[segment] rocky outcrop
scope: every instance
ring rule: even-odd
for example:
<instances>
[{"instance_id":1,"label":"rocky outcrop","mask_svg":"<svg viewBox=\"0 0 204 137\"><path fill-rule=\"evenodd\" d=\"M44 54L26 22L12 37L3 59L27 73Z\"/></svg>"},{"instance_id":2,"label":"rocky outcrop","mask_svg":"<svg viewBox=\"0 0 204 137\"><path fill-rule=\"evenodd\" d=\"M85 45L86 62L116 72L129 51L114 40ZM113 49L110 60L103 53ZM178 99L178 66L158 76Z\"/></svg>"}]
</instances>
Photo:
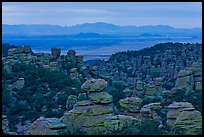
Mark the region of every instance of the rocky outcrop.
<instances>
[{"instance_id":1,"label":"rocky outcrop","mask_svg":"<svg viewBox=\"0 0 204 137\"><path fill-rule=\"evenodd\" d=\"M120 106L126 111L131 112L139 112L140 110L142 99L137 97L128 97L119 101Z\"/></svg>"},{"instance_id":2,"label":"rocky outcrop","mask_svg":"<svg viewBox=\"0 0 204 137\"><path fill-rule=\"evenodd\" d=\"M38 118L36 121L35 120L29 128L27 132L26 131L26 135L58 135L58 132L62 129L66 128L67 125L61 122L60 122L58 118L47 118L42 117Z\"/></svg>"},{"instance_id":3,"label":"rocky outcrop","mask_svg":"<svg viewBox=\"0 0 204 137\"><path fill-rule=\"evenodd\" d=\"M145 105L141 108L140 113L141 113L143 117L148 118L156 119L158 117L156 113L156 111L160 110L162 107L161 108L161 103L159 102L155 102L157 103L152 103Z\"/></svg>"},{"instance_id":4,"label":"rocky outcrop","mask_svg":"<svg viewBox=\"0 0 204 137\"><path fill-rule=\"evenodd\" d=\"M94 78L87 80L86 82L82 84L81 89L84 90L88 91L89 92L94 92L101 91L107 86L107 82L105 80L101 79L92 79Z\"/></svg>"},{"instance_id":5,"label":"rocky outcrop","mask_svg":"<svg viewBox=\"0 0 204 137\"><path fill-rule=\"evenodd\" d=\"M168 108L167 119L167 124L170 125L174 125L176 120L180 113L186 110L195 110L195 109L191 103L187 102L175 102L171 104L166 108Z\"/></svg>"},{"instance_id":6,"label":"rocky outcrop","mask_svg":"<svg viewBox=\"0 0 204 137\"><path fill-rule=\"evenodd\" d=\"M197 135L202 134L202 117L200 112L195 110L193 111L185 111L181 112L177 118L176 117L175 126L177 127L181 127L179 128L185 129L185 134L188 135Z\"/></svg>"},{"instance_id":7,"label":"rocky outcrop","mask_svg":"<svg viewBox=\"0 0 204 137\"><path fill-rule=\"evenodd\" d=\"M71 130L70 132L72 133L76 132L74 130L76 127L81 129L83 132L83 134L92 135L104 135L114 131L121 130L126 126L127 119L128 120L133 123L135 122L139 122L139 120L135 118L130 116L120 115L114 115L114 107L112 103L112 96L103 90L107 85L106 81L101 79L90 79L92 80L88 80L83 84L82 89L84 89L88 91L93 91L88 94L89 100L80 101L75 104L73 109L67 112L63 115L60 120L64 123L68 124L67 128ZM99 85L97 84L95 83L99 83Z\"/></svg>"}]
</instances>

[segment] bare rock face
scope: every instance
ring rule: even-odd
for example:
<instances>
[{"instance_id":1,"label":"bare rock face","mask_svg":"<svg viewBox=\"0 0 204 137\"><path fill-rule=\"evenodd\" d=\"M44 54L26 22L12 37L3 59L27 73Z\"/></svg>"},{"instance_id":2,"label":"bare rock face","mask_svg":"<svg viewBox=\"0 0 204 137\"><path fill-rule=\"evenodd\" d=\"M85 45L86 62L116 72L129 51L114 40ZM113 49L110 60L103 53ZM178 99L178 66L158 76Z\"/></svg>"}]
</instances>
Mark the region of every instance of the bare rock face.
<instances>
[{"instance_id":1,"label":"bare rock face","mask_svg":"<svg viewBox=\"0 0 204 137\"><path fill-rule=\"evenodd\" d=\"M86 82L82 84L81 89L84 90L91 92L94 92L101 91L107 87L107 82L105 80L101 79L94 79L92 78L86 81Z\"/></svg>"}]
</instances>

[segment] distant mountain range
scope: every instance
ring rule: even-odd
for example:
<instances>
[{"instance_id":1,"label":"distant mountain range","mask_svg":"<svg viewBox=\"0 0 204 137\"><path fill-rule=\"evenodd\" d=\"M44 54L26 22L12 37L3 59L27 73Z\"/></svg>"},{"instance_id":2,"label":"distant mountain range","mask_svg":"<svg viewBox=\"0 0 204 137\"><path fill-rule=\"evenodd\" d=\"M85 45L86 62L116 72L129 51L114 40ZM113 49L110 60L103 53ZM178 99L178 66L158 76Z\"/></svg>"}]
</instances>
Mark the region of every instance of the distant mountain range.
<instances>
[{"instance_id":1,"label":"distant mountain range","mask_svg":"<svg viewBox=\"0 0 204 137\"><path fill-rule=\"evenodd\" d=\"M95 23L87 23L73 26L69 26L47 25L12 25L2 24L2 35L5 36L25 36L54 35L52 36L59 35L76 35L76 37L103 37L108 35L115 36L183 36L198 37L202 37L202 29L200 28L189 28L191 29L176 28L166 25L160 25L152 26L152 25L136 27L138 26L120 26L112 24L110 24L102 22L97 22Z\"/></svg>"}]
</instances>

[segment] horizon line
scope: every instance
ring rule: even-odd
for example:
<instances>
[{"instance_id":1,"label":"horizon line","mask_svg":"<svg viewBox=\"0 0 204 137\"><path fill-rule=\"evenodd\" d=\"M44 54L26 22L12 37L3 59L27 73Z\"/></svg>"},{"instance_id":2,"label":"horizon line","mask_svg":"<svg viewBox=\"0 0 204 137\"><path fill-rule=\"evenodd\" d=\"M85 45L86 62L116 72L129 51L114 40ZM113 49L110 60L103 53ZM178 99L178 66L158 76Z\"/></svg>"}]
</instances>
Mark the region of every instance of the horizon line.
<instances>
[{"instance_id":1,"label":"horizon line","mask_svg":"<svg viewBox=\"0 0 204 137\"><path fill-rule=\"evenodd\" d=\"M121 27L127 27L127 26L131 27L129 26L134 27L141 27L150 26L154 27L159 26L166 26L171 27L177 29L202 29L202 25L201 27L196 26L198 27L181 27L183 28L179 27L175 27L170 25L164 24L150 25L144 25L140 26L134 25L120 25L111 23L103 22L85 22L87 23L82 23L71 25L66 25L52 24L10 24L2 23L2 25L14 25L12 26L17 25L48 25L52 26L67 27L72 27L80 25L89 24L103 23L106 24L113 25Z\"/></svg>"}]
</instances>

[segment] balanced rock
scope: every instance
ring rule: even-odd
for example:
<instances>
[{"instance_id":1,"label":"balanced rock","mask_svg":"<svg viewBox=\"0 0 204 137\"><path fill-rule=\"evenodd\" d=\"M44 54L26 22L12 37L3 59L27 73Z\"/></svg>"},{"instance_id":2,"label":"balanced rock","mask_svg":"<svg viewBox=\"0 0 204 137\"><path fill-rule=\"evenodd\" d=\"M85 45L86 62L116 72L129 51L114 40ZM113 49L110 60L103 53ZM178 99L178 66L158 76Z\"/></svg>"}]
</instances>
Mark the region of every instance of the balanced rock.
<instances>
[{"instance_id":1,"label":"balanced rock","mask_svg":"<svg viewBox=\"0 0 204 137\"><path fill-rule=\"evenodd\" d=\"M94 79L92 78L86 81L86 82L82 84L81 89L84 90L88 91L93 92L101 91L107 87L107 82L103 79Z\"/></svg>"}]
</instances>

